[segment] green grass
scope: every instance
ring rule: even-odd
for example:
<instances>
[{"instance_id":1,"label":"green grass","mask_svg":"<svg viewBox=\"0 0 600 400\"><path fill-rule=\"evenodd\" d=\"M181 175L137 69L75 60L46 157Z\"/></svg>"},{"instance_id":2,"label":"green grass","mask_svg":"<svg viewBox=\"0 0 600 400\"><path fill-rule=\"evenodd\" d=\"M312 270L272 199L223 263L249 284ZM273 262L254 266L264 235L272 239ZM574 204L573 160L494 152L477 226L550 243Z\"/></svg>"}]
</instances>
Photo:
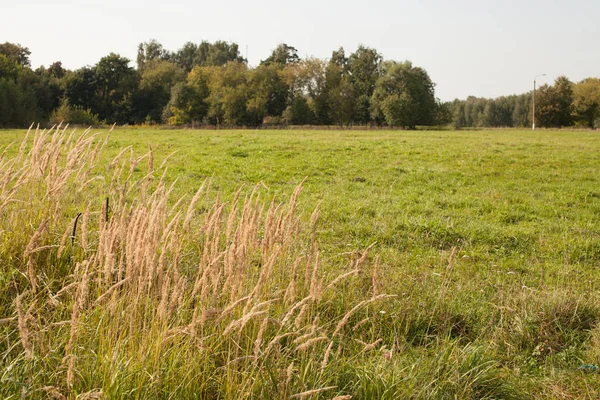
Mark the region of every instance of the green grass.
<instances>
[{"instance_id":1,"label":"green grass","mask_svg":"<svg viewBox=\"0 0 600 400\"><path fill-rule=\"evenodd\" d=\"M178 151L169 159L168 182L177 181L172 200L185 195L191 198L205 178L213 177L213 189L228 201L242 184L246 194L259 182L261 199L285 202L299 183L306 179L300 201L301 220L307 225L312 211L320 203L321 215L316 237L330 275L337 276L336 266L348 265L350 253L376 243L370 254L370 261L380 257L380 292L398 296L383 303L368 334L391 350L391 356L360 356L360 346L341 355L333 368L335 385L358 398L596 398L600 396L599 374L579 371L581 364L600 365L600 304L597 297L600 284L600 133L590 132L493 130L472 132L382 131L209 131L142 129L117 129L112 135L103 159L110 160L123 147L132 146L136 155L144 154L151 145L158 166L168 154ZM111 370L123 385L107 386L109 378L88 373L89 388L103 386L105 393L123 397L127 389L141 397L145 380L122 365L96 366L107 375ZM165 355L169 383L164 390L186 394L193 386L176 354ZM20 142L24 130L0 131L0 149L12 141ZM331 307L355 300L360 294L349 291L330 301ZM268 380L278 379L264 375L264 387L253 394L259 397L274 395ZM58 368L16 363L24 377L29 371ZM306 390L332 383L314 381L306 364ZM66 213L69 218L90 199L77 199ZM4 289L14 277L4 268L0 280ZM10 317L12 302L5 299L0 309ZM10 260L10 244L2 243L3 260ZM221 398L235 393L235 387L218 393ZM7 335L0 350L6 351L11 345ZM188 387L177 387L178 378ZM455 247L450 268L448 260Z\"/></svg>"}]
</instances>

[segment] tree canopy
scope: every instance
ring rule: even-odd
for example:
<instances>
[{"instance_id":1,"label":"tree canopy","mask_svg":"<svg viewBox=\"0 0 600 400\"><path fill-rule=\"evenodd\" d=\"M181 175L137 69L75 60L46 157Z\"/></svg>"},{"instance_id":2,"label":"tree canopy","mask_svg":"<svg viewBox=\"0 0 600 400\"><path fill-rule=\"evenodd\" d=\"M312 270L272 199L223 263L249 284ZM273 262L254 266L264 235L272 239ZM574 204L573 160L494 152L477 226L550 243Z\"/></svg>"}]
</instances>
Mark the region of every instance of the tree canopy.
<instances>
[{"instance_id":1,"label":"tree canopy","mask_svg":"<svg viewBox=\"0 0 600 400\"><path fill-rule=\"evenodd\" d=\"M332 52L329 59L310 58L302 59L294 46L281 42L257 67L250 67L240 53L238 44L224 41L186 42L180 49L168 50L156 39L139 43L135 65L120 54L111 53L101 58L96 64L73 70L66 70L60 61L32 70L29 49L19 44L6 42L0 45L0 126L26 126L35 121L56 121L63 117L66 122L84 121L125 124L174 124L248 126L293 124L387 126L414 129L419 126L452 124L456 128L470 127L527 126L532 122L532 92L490 99L471 97L444 103L435 98L435 85L425 69L408 61L386 60L376 49L361 45L352 53L341 47ZM578 126L592 128L600 126L600 78L589 78L574 84L565 77L560 77L551 85L542 85L537 92L536 122L542 127Z\"/></svg>"}]
</instances>

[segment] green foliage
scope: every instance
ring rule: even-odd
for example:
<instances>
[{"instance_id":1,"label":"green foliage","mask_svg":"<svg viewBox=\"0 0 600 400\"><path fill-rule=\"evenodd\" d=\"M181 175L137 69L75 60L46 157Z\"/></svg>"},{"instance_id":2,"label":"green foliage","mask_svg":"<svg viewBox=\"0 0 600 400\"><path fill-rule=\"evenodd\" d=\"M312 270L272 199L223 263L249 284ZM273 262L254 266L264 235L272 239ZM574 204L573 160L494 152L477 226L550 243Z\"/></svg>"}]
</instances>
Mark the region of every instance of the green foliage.
<instances>
[{"instance_id":1,"label":"green foliage","mask_svg":"<svg viewBox=\"0 0 600 400\"><path fill-rule=\"evenodd\" d=\"M150 63L167 60L169 58L169 54L157 40L151 39L150 41L141 43L138 46L138 51L136 60L139 71L143 71L148 63Z\"/></svg>"},{"instance_id":2,"label":"green foliage","mask_svg":"<svg viewBox=\"0 0 600 400\"><path fill-rule=\"evenodd\" d=\"M21 66L14 60L3 54L0 54L0 78L5 79L10 79L14 80L18 77Z\"/></svg>"},{"instance_id":3,"label":"green foliage","mask_svg":"<svg viewBox=\"0 0 600 400\"><path fill-rule=\"evenodd\" d=\"M450 103L446 103L450 110L453 125L458 129L465 127L525 127L530 126L531 116L530 117L531 97L531 93L527 93L522 95L515 95L493 99L476 98L470 95L465 101L457 100Z\"/></svg>"},{"instance_id":4,"label":"green foliage","mask_svg":"<svg viewBox=\"0 0 600 400\"><path fill-rule=\"evenodd\" d=\"M284 43L281 43L275 48L270 56L266 59L260 62L261 66L269 66L275 64L283 66L301 61L297 53L297 49Z\"/></svg>"},{"instance_id":5,"label":"green foliage","mask_svg":"<svg viewBox=\"0 0 600 400\"><path fill-rule=\"evenodd\" d=\"M24 128L30 125L37 120L39 116L35 94L32 88L23 85L11 79L0 78L0 126L4 127L19 126Z\"/></svg>"},{"instance_id":6,"label":"green foliage","mask_svg":"<svg viewBox=\"0 0 600 400\"><path fill-rule=\"evenodd\" d=\"M415 67L407 61L402 63L390 62L385 63L385 73L377 82L373 93L372 110L374 118L383 117L389 126L400 126L413 129L418 125L430 125L435 121L436 101L434 95L434 85L426 71L419 67Z\"/></svg>"},{"instance_id":7,"label":"green foliage","mask_svg":"<svg viewBox=\"0 0 600 400\"><path fill-rule=\"evenodd\" d=\"M50 116L50 123L53 124L67 123L73 125L80 125L88 127L91 126L97 126L101 124L98 116L92 113L90 109L85 109L80 106L71 106L67 99L63 99L59 107L52 112Z\"/></svg>"},{"instance_id":8,"label":"green foliage","mask_svg":"<svg viewBox=\"0 0 600 400\"><path fill-rule=\"evenodd\" d=\"M9 59L16 63L21 67L30 67L31 65L29 58L31 53L28 48L21 46L22 45L6 42L0 45L0 55L6 56Z\"/></svg>"},{"instance_id":9,"label":"green foliage","mask_svg":"<svg viewBox=\"0 0 600 400\"><path fill-rule=\"evenodd\" d=\"M360 45L355 52L348 55L342 47L332 53L330 59L299 58L297 48L281 43L258 67L249 68L236 43L222 41L193 43L189 41L176 51L167 50L158 40L152 39L138 45L137 69L132 68L128 59L112 53L102 58L96 65L68 72L59 60L47 67L42 66L33 71L30 67L28 48L8 42L0 45L0 78L15 81L21 94L5 85L3 109L12 110L2 118L4 126L23 126L24 118L33 118L45 124L64 97L74 107L89 111L108 123L129 124L149 124L198 125L202 124L248 126L291 123L325 125L335 124L344 127L352 125L385 125L413 129L417 126L453 126L458 129L469 127L524 127L532 125L532 92L490 99L474 97L443 103L435 98L434 85L424 68L414 66L409 62L384 61L383 56L375 49ZM575 85L564 77L559 77L553 86L540 86L537 102L536 117L540 126L551 127L573 126L593 128L600 125L599 79L589 78ZM21 105L28 108L17 112L12 109Z\"/></svg>"},{"instance_id":10,"label":"green foliage","mask_svg":"<svg viewBox=\"0 0 600 400\"><path fill-rule=\"evenodd\" d=\"M352 121L354 114L356 103L356 95L349 77L341 68L334 64L330 63L327 68L326 77L327 75L327 84L326 88L327 98L327 107L329 120L341 126L349 125Z\"/></svg>"},{"instance_id":11,"label":"green foliage","mask_svg":"<svg viewBox=\"0 0 600 400\"><path fill-rule=\"evenodd\" d=\"M135 95L135 107L138 111L138 118L145 117L150 121L159 124L162 120L163 112L170 100L173 87L185 81L187 76L180 67L170 61L156 61L146 62L141 75L139 90Z\"/></svg>"},{"instance_id":12,"label":"green foliage","mask_svg":"<svg viewBox=\"0 0 600 400\"><path fill-rule=\"evenodd\" d=\"M306 98L301 96L296 96L292 103L285 111L283 116L285 120L288 124L295 125L308 125L313 124L315 120L315 116Z\"/></svg>"},{"instance_id":13,"label":"green foliage","mask_svg":"<svg viewBox=\"0 0 600 400\"><path fill-rule=\"evenodd\" d=\"M248 110L250 122L254 125L259 125L266 116L281 116L286 107L289 91L288 85L285 82L282 68L280 64L274 63L269 65L266 64L249 71L249 80L248 85L251 92L248 104Z\"/></svg>"},{"instance_id":14,"label":"green foliage","mask_svg":"<svg viewBox=\"0 0 600 400\"><path fill-rule=\"evenodd\" d=\"M541 86L537 92L536 97L536 122L539 126L556 128L564 126L571 126L573 123L572 113L573 93L573 84L566 77L562 76L556 79L553 86L545 85Z\"/></svg>"},{"instance_id":15,"label":"green foliage","mask_svg":"<svg viewBox=\"0 0 600 400\"><path fill-rule=\"evenodd\" d=\"M377 81L383 73L382 68L383 57L374 49L360 45L356 51L349 56L346 63L356 100L353 117L354 121L360 124L366 124L370 121L371 99L373 95Z\"/></svg>"},{"instance_id":16,"label":"green foliage","mask_svg":"<svg viewBox=\"0 0 600 400\"><path fill-rule=\"evenodd\" d=\"M128 65L131 60L112 53L104 57L94 66L94 77L95 95L98 101L98 106L97 111L100 118L110 123L115 122L121 124L129 122L133 108L132 99L132 94L137 90L139 83L139 77L137 71Z\"/></svg>"},{"instance_id":17,"label":"green foliage","mask_svg":"<svg viewBox=\"0 0 600 400\"><path fill-rule=\"evenodd\" d=\"M247 64L239 62L230 62L223 66L213 68L208 85L210 94L205 101L209 104L208 113L208 117L212 119L216 125L235 125L242 126L248 124L248 117L246 108L249 98Z\"/></svg>"},{"instance_id":18,"label":"green foliage","mask_svg":"<svg viewBox=\"0 0 600 400\"><path fill-rule=\"evenodd\" d=\"M211 43L204 41L197 45L191 42L185 43L183 47L168 56L169 59L177 64L187 72L189 72L196 66L206 67L215 66L222 66L230 62L238 62L243 63L247 61L240 55L238 43L228 43L224 41L218 41Z\"/></svg>"},{"instance_id":19,"label":"green foliage","mask_svg":"<svg viewBox=\"0 0 600 400\"><path fill-rule=\"evenodd\" d=\"M202 123L208 113L209 104L206 101L210 93L209 84L212 71L212 68L202 67L196 67L187 75L187 80L185 84L181 83L174 86L171 92L170 100L163 112L163 121L173 125L179 125L191 123Z\"/></svg>"},{"instance_id":20,"label":"green foliage","mask_svg":"<svg viewBox=\"0 0 600 400\"><path fill-rule=\"evenodd\" d=\"M600 78L588 78L574 85L573 92L573 111L575 120L580 124L588 128L597 128L596 124L600 118Z\"/></svg>"}]
</instances>

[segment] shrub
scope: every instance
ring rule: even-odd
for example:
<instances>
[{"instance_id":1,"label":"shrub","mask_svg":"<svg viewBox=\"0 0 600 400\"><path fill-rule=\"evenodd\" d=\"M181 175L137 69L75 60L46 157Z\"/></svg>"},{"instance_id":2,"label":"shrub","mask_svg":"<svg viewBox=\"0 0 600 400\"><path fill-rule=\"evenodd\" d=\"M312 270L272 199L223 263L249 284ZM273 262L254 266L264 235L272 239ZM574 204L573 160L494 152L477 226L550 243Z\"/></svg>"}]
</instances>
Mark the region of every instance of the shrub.
<instances>
[{"instance_id":1,"label":"shrub","mask_svg":"<svg viewBox=\"0 0 600 400\"><path fill-rule=\"evenodd\" d=\"M73 125L96 126L101 124L98 116L89 109L84 109L83 107L70 105L67 99L64 99L58 108L53 111L50 116L50 122L53 124L67 123Z\"/></svg>"}]
</instances>

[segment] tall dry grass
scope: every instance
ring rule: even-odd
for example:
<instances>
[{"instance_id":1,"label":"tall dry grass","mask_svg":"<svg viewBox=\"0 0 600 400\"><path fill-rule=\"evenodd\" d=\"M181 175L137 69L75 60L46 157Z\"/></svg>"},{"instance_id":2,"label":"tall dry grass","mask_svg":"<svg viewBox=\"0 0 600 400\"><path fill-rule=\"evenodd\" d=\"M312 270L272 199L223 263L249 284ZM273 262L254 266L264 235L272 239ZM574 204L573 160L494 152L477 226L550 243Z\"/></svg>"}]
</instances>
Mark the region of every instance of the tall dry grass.
<instances>
[{"instance_id":1,"label":"tall dry grass","mask_svg":"<svg viewBox=\"0 0 600 400\"><path fill-rule=\"evenodd\" d=\"M211 179L203 181L193 198L172 198L176 182L170 182L165 164L155 170L155 156L152 149L140 157L127 147L108 163L99 161L110 136L76 131L60 126L48 130L30 129L17 151L4 151L0 158L0 205L4 296L2 302L3 364L11 378L3 393L34 397L52 396L163 397L240 398L252 397L303 398L318 396L349 398L336 384L330 368L346 356L345 347L363 342L363 355L384 344L369 334L370 309L387 296L379 292L379 272L368 262L369 247L335 277L324 270L316 238L318 208L306 228L296 212L303 184L299 184L286 204L263 201L259 185L251 191L241 189L228 201L211 192Z\"/></svg>"}]
</instances>

